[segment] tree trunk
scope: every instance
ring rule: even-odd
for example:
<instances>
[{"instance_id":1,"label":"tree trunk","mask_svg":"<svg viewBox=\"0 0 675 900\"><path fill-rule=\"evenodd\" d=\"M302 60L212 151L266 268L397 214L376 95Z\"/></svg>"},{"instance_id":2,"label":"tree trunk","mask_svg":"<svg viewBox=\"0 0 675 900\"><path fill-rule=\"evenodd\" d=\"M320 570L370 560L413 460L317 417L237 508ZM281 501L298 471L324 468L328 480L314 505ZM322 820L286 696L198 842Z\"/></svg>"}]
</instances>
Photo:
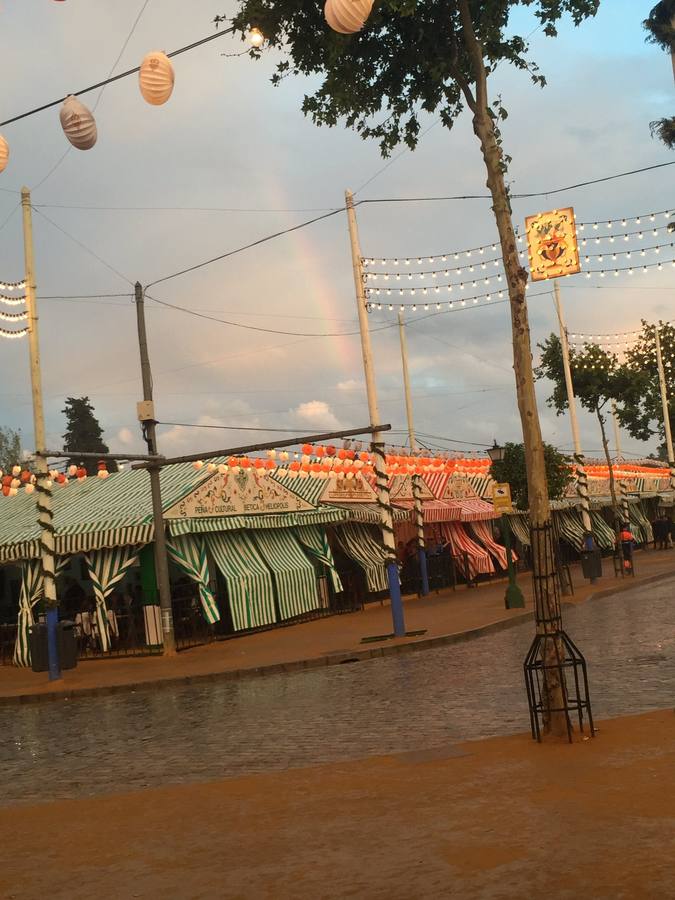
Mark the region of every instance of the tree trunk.
<instances>
[{"instance_id":1,"label":"tree trunk","mask_svg":"<svg viewBox=\"0 0 675 900\"><path fill-rule=\"evenodd\" d=\"M596 414L600 425L602 442L609 473L609 485L612 504L617 551L623 574L623 550L620 537L621 531L621 520L616 493L615 481L607 436L605 428L605 421L599 407L596 406Z\"/></svg>"},{"instance_id":2,"label":"tree trunk","mask_svg":"<svg viewBox=\"0 0 675 900\"><path fill-rule=\"evenodd\" d=\"M482 48L474 33L468 0L459 0L463 42L472 65L476 86L475 100L464 84L463 89L473 113L473 129L480 143L487 173L487 185L493 200L493 210L499 234L504 268L508 284L511 314L514 369L518 404L523 432L532 538L533 573L535 585L539 584L539 607L536 611L537 622L554 622L560 615L555 566L551 544L545 542L543 526L550 526L551 517L545 467L544 449L536 401L530 334L526 297L527 272L520 263L502 165L502 152L498 144L488 103L487 80ZM544 702L548 711L564 707L565 686L561 682L556 668L548 668L544 682ZM567 735L567 718L564 712L549 712L544 723L548 731L557 736ZM548 640L544 643L548 650L547 664L553 667L562 656L561 642ZM551 631L551 626L538 625L540 632Z\"/></svg>"}]
</instances>

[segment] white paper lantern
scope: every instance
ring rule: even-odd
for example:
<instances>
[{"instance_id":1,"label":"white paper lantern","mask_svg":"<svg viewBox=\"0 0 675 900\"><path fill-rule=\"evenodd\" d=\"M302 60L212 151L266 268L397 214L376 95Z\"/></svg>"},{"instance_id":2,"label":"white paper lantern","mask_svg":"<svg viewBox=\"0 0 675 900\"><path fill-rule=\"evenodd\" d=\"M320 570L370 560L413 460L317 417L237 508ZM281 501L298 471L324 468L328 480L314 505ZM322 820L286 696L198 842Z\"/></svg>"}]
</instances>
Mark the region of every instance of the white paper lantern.
<instances>
[{"instance_id":1,"label":"white paper lantern","mask_svg":"<svg viewBox=\"0 0 675 900\"><path fill-rule=\"evenodd\" d=\"M193 462L193 468L196 470L200 470L204 465L203 461L199 460L197 460Z\"/></svg>"},{"instance_id":2,"label":"white paper lantern","mask_svg":"<svg viewBox=\"0 0 675 900\"><path fill-rule=\"evenodd\" d=\"M326 0L324 8L324 15L327 23L334 31L344 34L350 34L358 32L364 25L372 9L372 0Z\"/></svg>"},{"instance_id":3,"label":"white paper lantern","mask_svg":"<svg viewBox=\"0 0 675 900\"><path fill-rule=\"evenodd\" d=\"M9 146L7 142L4 137L0 136L0 172L4 171L8 163L9 157Z\"/></svg>"},{"instance_id":4,"label":"white paper lantern","mask_svg":"<svg viewBox=\"0 0 675 900\"><path fill-rule=\"evenodd\" d=\"M173 66L169 58L161 51L153 51L145 56L139 70L139 85L142 96L151 105L162 105L167 102L173 91L175 78Z\"/></svg>"},{"instance_id":5,"label":"white paper lantern","mask_svg":"<svg viewBox=\"0 0 675 900\"><path fill-rule=\"evenodd\" d=\"M66 98L60 112L60 119L63 130L68 140L76 149L85 150L91 149L97 141L97 130L96 123L92 114L88 108L72 95Z\"/></svg>"},{"instance_id":6,"label":"white paper lantern","mask_svg":"<svg viewBox=\"0 0 675 900\"><path fill-rule=\"evenodd\" d=\"M34 492L35 488L33 484L27 483L29 484L26 484L24 489L26 494L31 494Z\"/></svg>"}]
</instances>

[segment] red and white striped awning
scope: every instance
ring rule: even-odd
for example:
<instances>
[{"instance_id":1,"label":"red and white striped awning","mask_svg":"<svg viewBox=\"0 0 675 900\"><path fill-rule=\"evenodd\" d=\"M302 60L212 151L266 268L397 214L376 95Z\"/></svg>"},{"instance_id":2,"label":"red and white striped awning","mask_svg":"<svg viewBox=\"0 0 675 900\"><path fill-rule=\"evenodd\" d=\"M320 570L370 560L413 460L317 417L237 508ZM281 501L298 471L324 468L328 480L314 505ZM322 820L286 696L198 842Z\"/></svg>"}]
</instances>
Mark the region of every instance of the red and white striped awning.
<instances>
[{"instance_id":1,"label":"red and white striped awning","mask_svg":"<svg viewBox=\"0 0 675 900\"><path fill-rule=\"evenodd\" d=\"M433 500L423 501L422 507L423 511L423 520L425 524L459 521L469 522L489 520L497 518L492 505L482 500L475 498L463 500ZM407 500L398 500L396 504L412 509L414 502Z\"/></svg>"}]
</instances>

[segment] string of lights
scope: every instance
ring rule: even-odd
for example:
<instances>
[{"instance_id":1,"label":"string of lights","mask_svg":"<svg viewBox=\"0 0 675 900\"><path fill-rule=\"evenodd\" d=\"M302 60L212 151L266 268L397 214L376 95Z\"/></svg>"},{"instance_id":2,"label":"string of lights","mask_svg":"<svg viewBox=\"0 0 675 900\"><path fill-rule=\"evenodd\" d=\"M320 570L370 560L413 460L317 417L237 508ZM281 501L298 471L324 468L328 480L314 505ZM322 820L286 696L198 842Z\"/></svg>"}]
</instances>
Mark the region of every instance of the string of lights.
<instances>
[{"instance_id":1,"label":"string of lights","mask_svg":"<svg viewBox=\"0 0 675 900\"><path fill-rule=\"evenodd\" d=\"M0 294L0 303L10 306L15 306L22 305L25 301L25 294L17 297L13 297Z\"/></svg>"},{"instance_id":2,"label":"string of lights","mask_svg":"<svg viewBox=\"0 0 675 900\"><path fill-rule=\"evenodd\" d=\"M502 262L502 257L497 257L461 266L453 266L442 269L424 270L417 272L409 272L405 273L388 271L382 272L367 272L363 274L367 281L375 281L380 279L387 281L392 279L399 281L403 278L424 280L428 277L435 279L441 275L449 277L452 271L458 275L467 271L473 273L478 268L485 272L490 265L497 268ZM634 253L643 256L648 252L654 250L657 254L662 248L673 247L675 243L671 242L641 248L637 250L625 250L583 255L583 259L588 262L592 259L603 261L606 256L616 261L620 255L630 259ZM525 255L525 251L518 251L521 258ZM410 265L410 260L406 259L405 266ZM434 260L432 256L429 260L432 264ZM657 234L658 228L652 233ZM457 253L454 258L460 258ZM441 257L442 261L448 257Z\"/></svg>"},{"instance_id":3,"label":"string of lights","mask_svg":"<svg viewBox=\"0 0 675 900\"><path fill-rule=\"evenodd\" d=\"M426 254L413 255L408 258L375 256L361 258L364 266L386 265L390 264L397 265L401 264L410 265L412 260L416 260L418 265L422 264L423 260L428 260L431 264L438 259L445 261L450 258L457 260L462 256L470 257L473 253L483 254L489 250L496 252L498 245L497 240L483 245L459 250L447 251L430 255ZM587 229L597 230L603 225L610 229L617 223L621 223L621 227L627 227L629 222L639 225L645 222L654 223L660 216L670 220L672 211L657 211L638 216L579 223L577 225L577 235ZM607 235L592 235L588 238L584 237L579 241L583 247L588 240L600 241L606 238L612 242L619 238L626 240L632 236L643 235L648 228L638 231ZM653 233L669 227L665 225L651 229ZM517 239L521 243L525 241L524 235L518 235Z\"/></svg>"},{"instance_id":4,"label":"string of lights","mask_svg":"<svg viewBox=\"0 0 675 900\"><path fill-rule=\"evenodd\" d=\"M481 285L486 285L502 282L504 278L499 274L495 276L490 276L465 282L441 284L437 284L432 286L396 288L366 288L367 305L369 309L378 307L378 301L372 301L371 297L388 296L438 296L443 290L447 294L455 292L461 292L469 288L477 289ZM594 277L603 278L609 275L617 276L623 272L627 272L630 277L636 272L647 273L651 268L661 272L665 266L675 267L675 260L665 260L660 262L603 269L593 269L582 273L588 279ZM484 297L490 297L492 292L466 298L470 301ZM497 289L497 293L500 299L503 295L503 290ZM412 309L416 308L417 303L409 304ZM530 287L529 281L525 289Z\"/></svg>"},{"instance_id":5,"label":"string of lights","mask_svg":"<svg viewBox=\"0 0 675 900\"><path fill-rule=\"evenodd\" d=\"M0 291L5 290L10 290L8 291L17 290L21 290L25 288L25 282L24 280L16 282L0 282Z\"/></svg>"},{"instance_id":6,"label":"string of lights","mask_svg":"<svg viewBox=\"0 0 675 900\"><path fill-rule=\"evenodd\" d=\"M14 339L18 339L23 337L28 334L30 328L26 327L19 330L11 330L0 328L0 337L10 340Z\"/></svg>"},{"instance_id":7,"label":"string of lights","mask_svg":"<svg viewBox=\"0 0 675 900\"><path fill-rule=\"evenodd\" d=\"M8 321L12 322L24 320L28 319L28 313L25 311L14 313L6 312L0 309L0 320Z\"/></svg>"}]
</instances>

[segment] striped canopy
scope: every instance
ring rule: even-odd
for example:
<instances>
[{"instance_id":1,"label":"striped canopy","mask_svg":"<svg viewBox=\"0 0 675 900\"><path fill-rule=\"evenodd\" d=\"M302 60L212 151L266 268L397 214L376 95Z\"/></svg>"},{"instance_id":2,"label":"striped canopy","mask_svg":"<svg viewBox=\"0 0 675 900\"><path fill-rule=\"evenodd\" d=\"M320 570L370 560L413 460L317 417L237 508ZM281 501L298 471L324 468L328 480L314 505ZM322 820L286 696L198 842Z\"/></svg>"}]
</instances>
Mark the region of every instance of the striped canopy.
<instances>
[{"instance_id":1,"label":"striped canopy","mask_svg":"<svg viewBox=\"0 0 675 900\"><path fill-rule=\"evenodd\" d=\"M196 582L205 619L210 624L214 624L220 620L220 613L215 599L209 585L209 571L207 557L203 539L197 536L189 537L175 537L167 542L167 549L171 559L183 573Z\"/></svg>"},{"instance_id":2,"label":"striped canopy","mask_svg":"<svg viewBox=\"0 0 675 900\"><path fill-rule=\"evenodd\" d=\"M471 528L475 536L478 540L488 551L501 569L507 569L508 563L507 551L505 547L495 541L492 532L492 528L484 521L472 522ZM514 551L512 551L512 560L515 564L518 558Z\"/></svg>"},{"instance_id":3,"label":"striped canopy","mask_svg":"<svg viewBox=\"0 0 675 900\"><path fill-rule=\"evenodd\" d=\"M318 608L319 602L315 570L292 531L285 529L274 531L259 531L252 534L253 540L263 558L271 569L276 589L276 596L281 620L295 617Z\"/></svg>"},{"instance_id":4,"label":"striped canopy","mask_svg":"<svg viewBox=\"0 0 675 900\"><path fill-rule=\"evenodd\" d=\"M491 574L495 572L495 568L489 553L483 548L470 538L461 523L443 523L442 528L443 536L450 546L452 554L456 558L456 563L464 575L472 578L479 574ZM464 552L466 552L466 558L467 566L465 566ZM464 570L468 567L468 571Z\"/></svg>"},{"instance_id":5,"label":"striped canopy","mask_svg":"<svg viewBox=\"0 0 675 900\"><path fill-rule=\"evenodd\" d=\"M117 584L121 582L130 568L138 562L138 547L125 546L101 549L84 554L93 588L96 604L94 615L101 649L104 653L110 649L111 641L110 636L111 630L106 600Z\"/></svg>"},{"instance_id":6,"label":"striped canopy","mask_svg":"<svg viewBox=\"0 0 675 900\"><path fill-rule=\"evenodd\" d=\"M327 568L335 594L343 591L343 586L337 571L333 555L325 529L315 526L299 526L295 531L296 535L306 552L321 564Z\"/></svg>"},{"instance_id":7,"label":"striped canopy","mask_svg":"<svg viewBox=\"0 0 675 900\"><path fill-rule=\"evenodd\" d=\"M211 534L206 537L206 545L226 583L234 630L243 630L271 624L277 621L274 599L274 588L271 574L260 555L250 536L243 532Z\"/></svg>"},{"instance_id":8,"label":"striped canopy","mask_svg":"<svg viewBox=\"0 0 675 900\"><path fill-rule=\"evenodd\" d=\"M30 628L36 623L33 611L43 594L42 564L40 559L23 561L21 565L21 582L17 630L13 662L16 667L30 667L32 663L30 649ZM56 577L67 567L69 560L66 556L56 560L55 571Z\"/></svg>"},{"instance_id":9,"label":"striped canopy","mask_svg":"<svg viewBox=\"0 0 675 900\"><path fill-rule=\"evenodd\" d=\"M365 573L369 592L377 592L388 590L389 586L386 565L387 556L381 543L375 536L372 529L362 523L349 523L335 530L335 534L339 543L346 554L358 563Z\"/></svg>"}]
</instances>

